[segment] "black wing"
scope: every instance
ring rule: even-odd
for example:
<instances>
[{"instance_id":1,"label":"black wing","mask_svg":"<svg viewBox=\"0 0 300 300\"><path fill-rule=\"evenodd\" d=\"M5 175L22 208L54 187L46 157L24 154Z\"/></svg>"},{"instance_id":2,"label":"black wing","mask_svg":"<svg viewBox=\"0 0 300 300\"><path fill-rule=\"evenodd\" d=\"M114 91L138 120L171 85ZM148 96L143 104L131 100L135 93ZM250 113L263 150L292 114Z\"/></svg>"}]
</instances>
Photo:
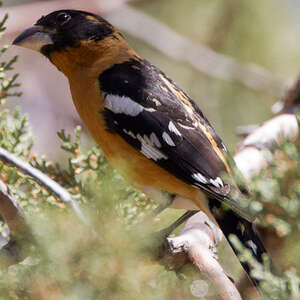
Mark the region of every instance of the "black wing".
<instances>
[{"instance_id":1,"label":"black wing","mask_svg":"<svg viewBox=\"0 0 300 300\"><path fill-rule=\"evenodd\" d=\"M220 176L223 172L230 172L225 157L226 148L196 104L164 74L145 60L136 58L121 64L116 65L102 73L99 79L101 88L105 96L105 105L104 116L107 122L108 129L118 134L147 157L183 181L204 191L217 199L228 201L230 206L241 212L238 203L229 197L231 186L224 184Z\"/></svg>"}]
</instances>

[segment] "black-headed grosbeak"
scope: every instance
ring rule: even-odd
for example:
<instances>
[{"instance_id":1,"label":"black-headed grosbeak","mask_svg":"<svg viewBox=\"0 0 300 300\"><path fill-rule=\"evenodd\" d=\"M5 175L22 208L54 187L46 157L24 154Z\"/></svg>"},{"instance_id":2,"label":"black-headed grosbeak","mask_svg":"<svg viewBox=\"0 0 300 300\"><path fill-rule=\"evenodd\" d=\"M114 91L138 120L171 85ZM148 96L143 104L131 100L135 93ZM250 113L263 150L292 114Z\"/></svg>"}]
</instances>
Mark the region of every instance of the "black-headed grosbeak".
<instances>
[{"instance_id":1,"label":"black-headed grosbeak","mask_svg":"<svg viewBox=\"0 0 300 300\"><path fill-rule=\"evenodd\" d=\"M194 101L160 70L138 55L127 43L122 35L110 24L101 17L87 12L71 10L60 10L40 18L37 23L20 34L13 43L42 53L68 78L74 103L83 121L109 161L117 169L137 187L151 195L155 195L157 191L163 191L175 196L174 204L182 208L203 210L211 216L210 209L226 237L232 233L237 235L246 247L250 249L257 261L262 262L262 254L266 251L254 230L251 222L239 207L239 203L232 195L232 190L237 190L234 184L223 183L221 173L231 174L226 158L226 148L210 124ZM230 208L220 213L222 201ZM249 275L249 266L243 262L244 267ZM257 284L256 278L252 278L253 283Z\"/></svg>"}]
</instances>

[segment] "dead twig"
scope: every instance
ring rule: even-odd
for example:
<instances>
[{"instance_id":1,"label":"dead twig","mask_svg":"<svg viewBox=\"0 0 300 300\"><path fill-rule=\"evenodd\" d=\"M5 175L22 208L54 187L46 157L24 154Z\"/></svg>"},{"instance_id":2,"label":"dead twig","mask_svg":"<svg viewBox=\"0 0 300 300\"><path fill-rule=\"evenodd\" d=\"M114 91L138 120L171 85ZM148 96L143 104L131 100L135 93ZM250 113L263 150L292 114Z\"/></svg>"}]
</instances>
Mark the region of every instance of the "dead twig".
<instances>
[{"instance_id":1,"label":"dead twig","mask_svg":"<svg viewBox=\"0 0 300 300\"><path fill-rule=\"evenodd\" d=\"M203 212L199 212L188 219L181 233L175 237L168 237L167 240L169 248L169 254L176 257L176 254L186 253L190 261L194 263L199 270L201 274L205 276L214 287L221 300L238 300L242 299L233 281L227 276L217 259L216 252L216 248L222 237L222 231L213 223L209 219ZM207 296L204 289L201 293L203 297Z\"/></svg>"}]
</instances>

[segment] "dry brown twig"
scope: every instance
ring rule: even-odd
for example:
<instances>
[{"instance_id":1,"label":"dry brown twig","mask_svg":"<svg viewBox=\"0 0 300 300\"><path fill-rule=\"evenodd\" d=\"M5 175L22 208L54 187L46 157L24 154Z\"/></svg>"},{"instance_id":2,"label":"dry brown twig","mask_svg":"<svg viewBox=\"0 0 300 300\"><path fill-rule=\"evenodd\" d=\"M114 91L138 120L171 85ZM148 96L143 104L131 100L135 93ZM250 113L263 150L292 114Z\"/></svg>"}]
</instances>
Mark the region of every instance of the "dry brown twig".
<instances>
[{"instance_id":1,"label":"dry brown twig","mask_svg":"<svg viewBox=\"0 0 300 300\"><path fill-rule=\"evenodd\" d=\"M222 231L213 223L209 219L203 212L200 212L189 218L180 234L175 237L168 237L167 240L169 247L170 254L175 255L182 252L186 254L191 262L199 269L200 273L206 277L216 290L216 292L222 300L238 300L242 299L233 281L227 276L217 259L216 252L216 248L222 237ZM207 296L204 289L201 293L203 297Z\"/></svg>"}]
</instances>

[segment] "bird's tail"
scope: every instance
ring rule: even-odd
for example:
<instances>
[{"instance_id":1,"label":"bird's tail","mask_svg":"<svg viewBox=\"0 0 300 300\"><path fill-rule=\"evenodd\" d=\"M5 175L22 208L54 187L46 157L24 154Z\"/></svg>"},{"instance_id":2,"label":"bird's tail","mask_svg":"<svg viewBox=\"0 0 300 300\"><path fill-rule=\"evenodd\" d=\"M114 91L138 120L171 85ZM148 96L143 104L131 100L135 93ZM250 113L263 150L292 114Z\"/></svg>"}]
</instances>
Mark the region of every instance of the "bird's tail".
<instances>
[{"instance_id":1,"label":"bird's tail","mask_svg":"<svg viewBox=\"0 0 300 300\"><path fill-rule=\"evenodd\" d=\"M251 251L252 255L258 263L263 264L263 254L267 252L254 227L252 223L239 216L233 211L229 209L227 210L222 210L220 201L213 199L209 199L209 203L210 209L219 226L232 248L234 252L238 255L238 251L228 237L232 234L236 235L239 239L243 246ZM259 285L260 281L251 274L251 268L248 262L240 261L240 262L244 269L247 273L250 279L257 288Z\"/></svg>"}]
</instances>

